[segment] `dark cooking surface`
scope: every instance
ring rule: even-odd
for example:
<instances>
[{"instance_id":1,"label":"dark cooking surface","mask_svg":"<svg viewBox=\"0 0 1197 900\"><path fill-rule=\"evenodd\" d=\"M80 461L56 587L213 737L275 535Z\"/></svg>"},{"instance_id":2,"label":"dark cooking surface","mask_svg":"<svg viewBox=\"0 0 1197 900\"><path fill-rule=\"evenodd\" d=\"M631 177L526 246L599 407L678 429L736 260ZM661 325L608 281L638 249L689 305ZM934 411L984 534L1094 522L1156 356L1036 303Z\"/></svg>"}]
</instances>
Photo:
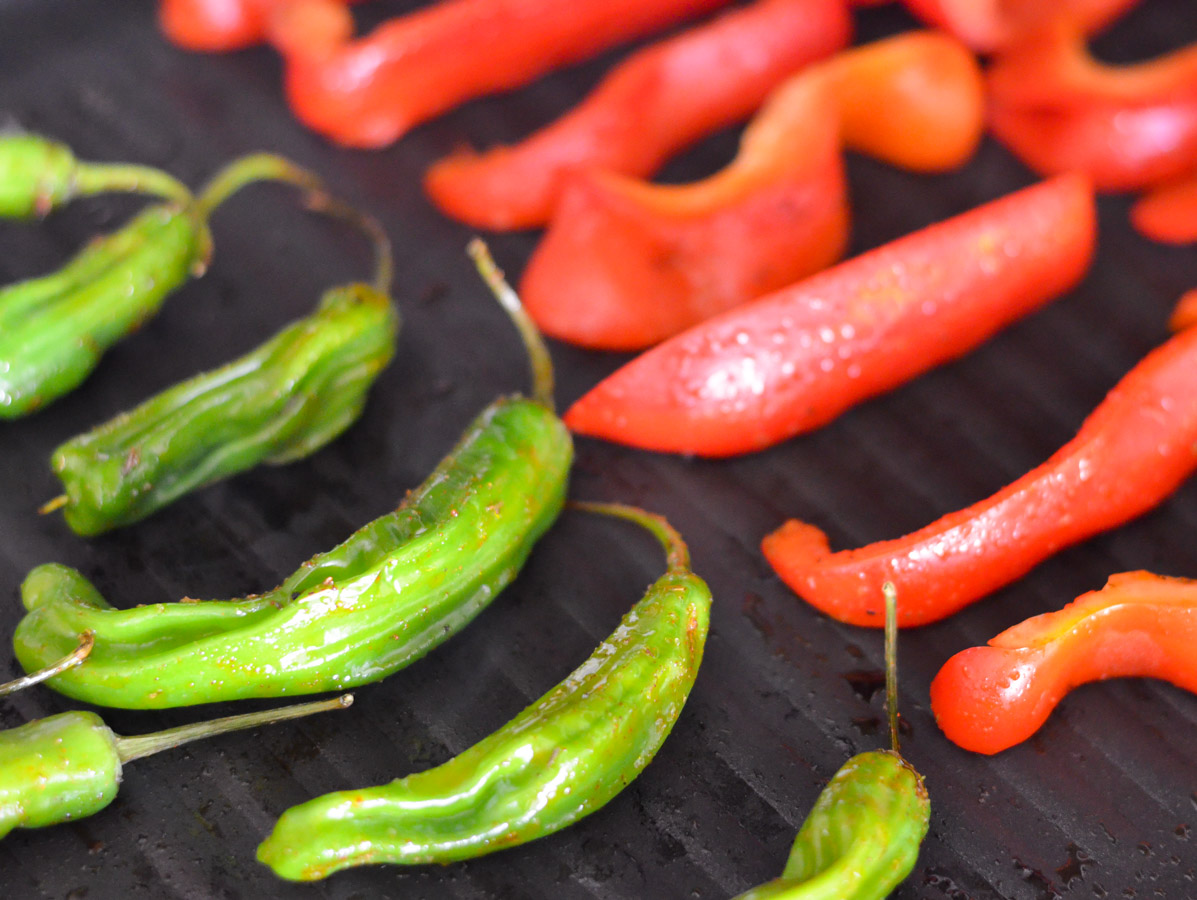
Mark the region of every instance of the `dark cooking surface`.
<instances>
[{"instance_id":1,"label":"dark cooking surface","mask_svg":"<svg viewBox=\"0 0 1197 900\"><path fill-rule=\"evenodd\" d=\"M15 833L0 843L0 897L88 897L723 898L779 873L795 831L824 783L851 753L881 745L880 634L841 626L811 611L782 587L757 552L759 537L793 514L827 528L837 548L898 535L994 491L1055 451L1120 376L1165 336L1164 319L1182 290L1197 285L1197 252L1147 244L1125 226L1126 200L1104 198L1099 260L1080 288L965 359L854 411L819 432L753 457L721 462L682 461L580 440L572 496L637 502L667 514L685 535L716 599L704 668L675 732L643 776L604 810L553 838L451 868L360 868L314 886L287 886L254 861L254 849L283 809L320 792L380 782L445 760L503 723L582 661L664 565L652 540L629 526L568 513L537 549L520 579L462 635L387 682L362 688L351 711L202 744L131 764L120 798L97 817L51 830ZM32 512L58 488L44 461L60 441L173 381L237 355L313 305L324 286L365 275L369 256L354 235L298 212L283 188L251 188L215 217L216 257L208 276L174 296L160 317L109 355L89 383L41 415L0 428L0 678L18 671L7 639L20 614L17 586L31 565L55 559L81 568L118 606L192 596L232 596L272 586L302 560L390 507L430 470L495 391L522 389L527 377L517 338L461 253L470 231L434 213L418 189L422 169L459 142L512 141L580 97L603 65L583 66L506 97L477 102L377 154L336 150L293 123L280 97L278 60L265 49L211 58L176 51L156 31L149 3L0 1L0 118L71 141L82 156L160 164L194 185L236 153L277 149L321 172L338 192L381 215L397 247L397 296L407 318L396 363L382 376L361 423L309 462L249 474L197 494L146 522L93 542L74 538L59 519ZM1029 615L1058 607L1117 571L1138 568L1197 577L1197 483L1131 526L1061 554L1006 590L945 622L902 635L903 711L911 727L903 749L927 778L933 801L932 830L900 898L1197 897L1197 698L1159 683L1128 681L1088 687L1073 694L1033 740L994 759L966 754L943 739L928 713L928 683L947 656ZM990 142L964 172L925 178L852 159L856 249L874 245L1028 183L1032 176ZM91 233L119 222L136 204L102 199L82 203L40 225L0 225L0 276L5 282L51 268ZM1152 0L1097 46L1110 59L1131 59L1197 39L1193 0ZM561 405L570 403L621 360L554 344ZM116 731L132 734L235 710L227 705L199 710L104 713ZM41 687L0 704L3 727L73 707ZM722 134L666 172L679 180L708 172L733 152L735 135ZM516 276L537 235L494 237L494 254ZM898 9L860 15L862 39L908 26Z\"/></svg>"}]
</instances>

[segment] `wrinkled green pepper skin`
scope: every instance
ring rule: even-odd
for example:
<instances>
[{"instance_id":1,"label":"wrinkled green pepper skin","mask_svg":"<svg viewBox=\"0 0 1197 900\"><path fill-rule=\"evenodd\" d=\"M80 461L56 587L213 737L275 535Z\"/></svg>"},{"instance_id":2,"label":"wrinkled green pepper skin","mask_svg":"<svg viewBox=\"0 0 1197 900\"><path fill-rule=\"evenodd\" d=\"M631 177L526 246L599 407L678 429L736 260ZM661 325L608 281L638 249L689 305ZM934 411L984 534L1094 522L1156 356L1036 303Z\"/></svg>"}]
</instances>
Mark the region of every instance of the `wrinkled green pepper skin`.
<instances>
[{"instance_id":1,"label":"wrinkled green pepper skin","mask_svg":"<svg viewBox=\"0 0 1197 900\"><path fill-rule=\"evenodd\" d=\"M930 804L922 777L898 754L888 750L862 753L847 761L823 791L799 832L782 877L738 896L735 900L883 900L906 878L917 860L919 848L929 826Z\"/></svg>"},{"instance_id":2,"label":"wrinkled green pepper skin","mask_svg":"<svg viewBox=\"0 0 1197 900\"><path fill-rule=\"evenodd\" d=\"M570 435L556 415L536 402L516 397L497 400L475 420L454 450L396 510L366 525L339 546L308 561L273 592L243 600L163 603L120 610L112 608L76 570L52 564L33 569L21 588L27 614L18 625L13 641L18 659L29 672L66 655L83 631L93 630L96 644L85 662L46 683L62 693L97 705L130 708L162 708L254 697L272 697L335 690L376 681L414 661L465 626L518 572L535 542L556 517L563 505L572 453Z\"/></svg>"},{"instance_id":3,"label":"wrinkled green pepper skin","mask_svg":"<svg viewBox=\"0 0 1197 900\"><path fill-rule=\"evenodd\" d=\"M16 828L37 828L91 815L107 806L116 797L122 770L114 735L95 713L74 710L0 732L0 839Z\"/></svg>"},{"instance_id":4,"label":"wrinkled green pepper skin","mask_svg":"<svg viewBox=\"0 0 1197 900\"><path fill-rule=\"evenodd\" d=\"M109 191L135 192L158 195L167 199L183 202L190 196L186 187L168 174L153 168L131 164L106 164L79 161L68 146L36 135L20 133L0 136L0 218L26 219L44 215L77 197Z\"/></svg>"},{"instance_id":5,"label":"wrinkled green pepper skin","mask_svg":"<svg viewBox=\"0 0 1197 900\"><path fill-rule=\"evenodd\" d=\"M703 581L689 572L670 572L657 581L593 655L567 678L502 728L442 766L376 787L328 794L286 811L258 850L258 859L288 880L315 880L350 866L378 863L415 864L464 860L551 834L606 804L637 776L650 761L675 723L696 677L708 628L711 594Z\"/></svg>"},{"instance_id":6,"label":"wrinkled green pepper skin","mask_svg":"<svg viewBox=\"0 0 1197 900\"><path fill-rule=\"evenodd\" d=\"M54 452L50 464L62 482L67 502L63 509L67 524L79 535L94 535L144 518L187 492L263 462L284 463L309 455L344 431L361 413L370 385L394 355L399 319L389 298L363 283L330 289L314 314L293 323L257 349L235 361L170 388L128 412L64 444Z\"/></svg>"},{"instance_id":7,"label":"wrinkled green pepper skin","mask_svg":"<svg viewBox=\"0 0 1197 900\"><path fill-rule=\"evenodd\" d=\"M92 371L105 351L156 313L168 295L205 267L210 251L209 230L189 209L169 204L148 208L116 232L93 241L57 273L0 288L0 420L27 415L78 386Z\"/></svg>"}]
</instances>

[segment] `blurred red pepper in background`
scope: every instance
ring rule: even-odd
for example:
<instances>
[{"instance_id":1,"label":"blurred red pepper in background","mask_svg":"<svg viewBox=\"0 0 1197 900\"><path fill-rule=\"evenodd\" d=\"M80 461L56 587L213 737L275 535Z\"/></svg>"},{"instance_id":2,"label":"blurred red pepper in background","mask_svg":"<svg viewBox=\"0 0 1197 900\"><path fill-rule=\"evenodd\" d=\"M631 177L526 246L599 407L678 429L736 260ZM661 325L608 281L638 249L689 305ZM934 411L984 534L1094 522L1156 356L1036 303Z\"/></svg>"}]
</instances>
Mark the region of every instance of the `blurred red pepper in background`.
<instances>
[{"instance_id":1,"label":"blurred red pepper in background","mask_svg":"<svg viewBox=\"0 0 1197 900\"><path fill-rule=\"evenodd\" d=\"M1022 742L1035 733L1067 693L1081 684L1117 677L1150 677L1162 679L1189 691L1197 691L1197 581L1166 577L1142 571L1112 575L1103 589L1084 594L1063 609L1031 618L995 636L986 646L968 648L948 659L930 686L932 710L944 734L962 748L992 755Z\"/></svg>"},{"instance_id":2,"label":"blurred red pepper in background","mask_svg":"<svg viewBox=\"0 0 1197 900\"><path fill-rule=\"evenodd\" d=\"M1128 190L1156 184L1192 171L1197 162L1197 44L1136 65L1113 66L1100 63L1089 54L1082 31L1075 21L1059 17L998 56L987 73L991 99L991 123L994 134L1033 169L1044 175L1077 169L1090 174L1099 190Z\"/></svg>"},{"instance_id":3,"label":"blurred red pepper in background","mask_svg":"<svg viewBox=\"0 0 1197 900\"><path fill-rule=\"evenodd\" d=\"M939 364L967 352L996 331L1074 285L1087 269L1096 243L1093 191L1085 176L1069 175L1036 185L904 237L694 327L643 354L611 375L575 403L564 418L574 431L648 449L715 457L754 452L824 424L860 401L890 389Z\"/></svg>"},{"instance_id":4,"label":"blurred red pepper in background","mask_svg":"<svg viewBox=\"0 0 1197 900\"><path fill-rule=\"evenodd\" d=\"M444 0L392 19L364 37L342 40L343 26L331 24L329 0L305 1L287 10L287 23L272 31L272 38L286 59L286 92L293 110L303 123L341 144L375 148L394 142L410 128L469 99L523 85L554 68L585 59L601 50L722 6L728 0L550 0ZM303 21L306 6L322 19L318 28Z\"/></svg>"},{"instance_id":5,"label":"blurred red pepper in background","mask_svg":"<svg viewBox=\"0 0 1197 900\"><path fill-rule=\"evenodd\" d=\"M852 624L881 627L882 607L876 597L885 581L893 581L900 594L899 626L920 626L945 617L1013 581L1059 550L1126 522L1163 502L1197 467L1197 329L1188 328L1146 356L1115 387L1083 423L1077 435L1047 461L987 499L946 516L905 537L832 554L825 533L811 525L793 519L763 540L764 553L780 576L802 598L834 618Z\"/></svg>"},{"instance_id":6,"label":"blurred red pepper in background","mask_svg":"<svg viewBox=\"0 0 1197 900\"><path fill-rule=\"evenodd\" d=\"M159 22L168 39L186 49L210 52L230 51L258 44L266 39L268 22L277 11L294 3L308 0L161 0L159 8ZM362 0L322 0L322 2L341 5Z\"/></svg>"},{"instance_id":7,"label":"blurred red pepper in background","mask_svg":"<svg viewBox=\"0 0 1197 900\"><path fill-rule=\"evenodd\" d=\"M1071 15L1086 33L1096 32L1137 4L1140 0L905 0L905 5L916 15L929 24L942 28L978 51L988 53L1007 46L1054 14L1061 12Z\"/></svg>"},{"instance_id":8,"label":"blurred red pepper in background","mask_svg":"<svg viewBox=\"0 0 1197 900\"><path fill-rule=\"evenodd\" d=\"M1162 184L1152 189L1135 203L1131 210L1131 222L1140 233L1149 238L1163 243L1182 244L1197 242L1197 173L1186 178Z\"/></svg>"},{"instance_id":9,"label":"blurred red pepper in background","mask_svg":"<svg viewBox=\"0 0 1197 900\"><path fill-rule=\"evenodd\" d=\"M784 79L806 65L846 46L851 37L851 21L843 0L759 0L634 53L612 69L588 97L560 119L516 145L494 148L482 153L462 149L432 166L425 177L426 192L444 213L475 226L499 230L541 226L548 221L558 195L561 172L572 166L584 166L636 176L649 176L672 155L702 137L748 117Z\"/></svg>"},{"instance_id":10,"label":"blurred red pepper in background","mask_svg":"<svg viewBox=\"0 0 1197 900\"><path fill-rule=\"evenodd\" d=\"M848 210L839 151L840 143L917 170L937 170L962 164L972 155L983 129L983 87L977 60L958 41L942 33L914 32L857 48L800 72L775 93L746 130L736 160L715 176L687 185L656 185L602 171L573 170L561 176L561 197L547 233L530 260L520 287L525 306L546 334L583 346L615 350L640 349L708 318L815 272L838 259L845 245Z\"/></svg>"}]
</instances>

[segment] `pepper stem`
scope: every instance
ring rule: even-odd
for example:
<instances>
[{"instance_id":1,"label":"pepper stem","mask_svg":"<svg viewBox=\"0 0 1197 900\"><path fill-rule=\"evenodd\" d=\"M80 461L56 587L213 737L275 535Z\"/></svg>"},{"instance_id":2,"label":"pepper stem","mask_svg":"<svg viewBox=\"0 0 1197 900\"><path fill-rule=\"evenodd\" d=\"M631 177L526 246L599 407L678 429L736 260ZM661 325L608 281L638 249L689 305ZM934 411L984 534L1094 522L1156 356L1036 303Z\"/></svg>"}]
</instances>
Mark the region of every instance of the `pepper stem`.
<instances>
[{"instance_id":1,"label":"pepper stem","mask_svg":"<svg viewBox=\"0 0 1197 900\"><path fill-rule=\"evenodd\" d=\"M882 589L885 601L885 631L884 646L886 689L886 702L890 733L891 749L896 753L900 753L899 741L898 694L897 669L897 592L893 583L888 581L883 584Z\"/></svg>"},{"instance_id":2,"label":"pepper stem","mask_svg":"<svg viewBox=\"0 0 1197 900\"><path fill-rule=\"evenodd\" d=\"M364 233L374 246L376 259L374 287L379 293L389 295L393 279L394 266L391 244L380 222L372 216L322 191L313 191L305 198L305 203L309 210L341 219Z\"/></svg>"},{"instance_id":3,"label":"pepper stem","mask_svg":"<svg viewBox=\"0 0 1197 900\"><path fill-rule=\"evenodd\" d=\"M89 630L80 634L78 646L71 653L49 666L27 675L0 685L0 696L15 692L34 685L55 676L76 666L85 660L94 647L94 633Z\"/></svg>"},{"instance_id":4,"label":"pepper stem","mask_svg":"<svg viewBox=\"0 0 1197 900\"><path fill-rule=\"evenodd\" d=\"M144 735L127 737L118 735L114 737L118 758L125 763L196 740L220 734L288 720L326 711L347 708L352 705L353 695L346 694L335 698L195 723Z\"/></svg>"},{"instance_id":5,"label":"pepper stem","mask_svg":"<svg viewBox=\"0 0 1197 900\"><path fill-rule=\"evenodd\" d=\"M235 160L217 173L204 188L195 203L195 212L201 221L206 221L214 209L243 187L259 181L276 181L291 184L312 192L322 192L323 186L318 177L281 156L267 153L257 153Z\"/></svg>"},{"instance_id":6,"label":"pepper stem","mask_svg":"<svg viewBox=\"0 0 1197 900\"><path fill-rule=\"evenodd\" d=\"M78 162L72 174L72 195L79 196L120 191L158 196L170 201L185 203L192 198L190 190L180 181L167 173L153 167L130 164L115 164Z\"/></svg>"},{"instance_id":7,"label":"pepper stem","mask_svg":"<svg viewBox=\"0 0 1197 900\"><path fill-rule=\"evenodd\" d=\"M681 535L663 516L626 504L585 501L571 501L570 506L575 509L622 518L636 523L653 533L659 540L666 553L668 570L672 573L690 571L690 557L687 545Z\"/></svg>"},{"instance_id":8,"label":"pepper stem","mask_svg":"<svg viewBox=\"0 0 1197 900\"><path fill-rule=\"evenodd\" d=\"M532 376L532 398L551 411L555 410L554 398L554 378L551 357L538 328L523 307L519 297L506 281L502 272L495 263L484 241L475 237L468 245L467 250L481 277L506 311L518 330L528 353Z\"/></svg>"},{"instance_id":9,"label":"pepper stem","mask_svg":"<svg viewBox=\"0 0 1197 900\"><path fill-rule=\"evenodd\" d=\"M41 505L38 509L39 515L46 515L54 512L68 505L69 501L69 496L65 494L61 494Z\"/></svg>"}]
</instances>

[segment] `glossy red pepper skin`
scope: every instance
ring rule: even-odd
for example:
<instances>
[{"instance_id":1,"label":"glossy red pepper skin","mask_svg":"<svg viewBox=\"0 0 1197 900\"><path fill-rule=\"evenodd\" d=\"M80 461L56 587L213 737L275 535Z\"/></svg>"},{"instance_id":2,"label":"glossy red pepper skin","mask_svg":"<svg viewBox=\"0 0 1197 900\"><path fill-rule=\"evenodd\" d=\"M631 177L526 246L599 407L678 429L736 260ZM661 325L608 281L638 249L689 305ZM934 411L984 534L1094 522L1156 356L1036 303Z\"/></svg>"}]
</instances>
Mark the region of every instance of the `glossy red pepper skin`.
<instances>
[{"instance_id":1,"label":"glossy red pepper skin","mask_svg":"<svg viewBox=\"0 0 1197 900\"><path fill-rule=\"evenodd\" d=\"M883 582L893 581L901 598L898 615L899 626L917 626L940 620L1016 579L1057 551L1130 520L1163 502L1197 467L1197 329L1189 328L1146 356L1117 384L1082 425L1077 435L1044 463L982 502L948 515L904 537L831 554L826 536L814 526L793 519L763 540L764 553L784 582L811 604L844 623L881 627L883 616L879 596Z\"/></svg>"},{"instance_id":2,"label":"glossy red pepper skin","mask_svg":"<svg viewBox=\"0 0 1197 900\"><path fill-rule=\"evenodd\" d=\"M652 450L716 457L754 452L819 426L864 399L890 389L937 364L963 354L1002 327L1072 286L1086 270L1094 249L1095 218L1092 188L1083 176L1070 175L1036 185L900 239L689 329L622 367L580 399L564 417L573 431Z\"/></svg>"},{"instance_id":3,"label":"glossy red pepper skin","mask_svg":"<svg viewBox=\"0 0 1197 900\"><path fill-rule=\"evenodd\" d=\"M567 4L556 0L442 0L382 24L367 36L337 44L321 38L311 49L294 40L283 40L281 48L286 58L286 91L293 110L303 123L343 145L378 148L393 142L413 126L474 97L517 87L556 67L575 62L614 45L719 7L727 0L579 0Z\"/></svg>"},{"instance_id":4,"label":"glossy red pepper skin","mask_svg":"<svg viewBox=\"0 0 1197 900\"><path fill-rule=\"evenodd\" d=\"M998 57L987 74L991 98L991 124L994 134L1030 167L1044 175L1076 170L1090 174L1099 190L1128 190L1152 185L1191 171L1197 158L1197 44L1137 65L1113 66L1102 64L1089 55L1082 30L1073 21L1057 19Z\"/></svg>"},{"instance_id":5,"label":"glossy red pepper skin","mask_svg":"<svg viewBox=\"0 0 1197 900\"><path fill-rule=\"evenodd\" d=\"M656 185L598 170L577 171L566 177L551 226L526 267L519 290L526 308L545 334L579 345L610 350L639 350L716 314L824 268L840 257L847 242L849 212L834 101L821 78L800 76L779 90L745 132L736 159L709 179L687 185Z\"/></svg>"},{"instance_id":6,"label":"glossy red pepper skin","mask_svg":"<svg viewBox=\"0 0 1197 900\"><path fill-rule=\"evenodd\" d=\"M1097 31L1137 4L1138 0L1012 0L905 0L905 5L919 18L954 35L977 51L991 52L1011 44L1053 14L1065 12L1075 18L1087 34Z\"/></svg>"},{"instance_id":7,"label":"glossy red pepper skin","mask_svg":"<svg viewBox=\"0 0 1197 900\"><path fill-rule=\"evenodd\" d=\"M1023 741L1035 733L1069 691L1082 684L1117 677L1151 677L1165 680L1188 691L1197 692L1197 581L1165 577L1140 571L1112 575L1103 589L1086 593L1061 610L1036 616L1000 633L985 646L968 648L949 659L932 682L930 692L933 714L946 737L965 749L986 754L998 753Z\"/></svg>"},{"instance_id":8,"label":"glossy red pepper skin","mask_svg":"<svg viewBox=\"0 0 1197 900\"><path fill-rule=\"evenodd\" d=\"M581 104L553 123L515 146L494 148L481 154L464 149L436 163L425 176L425 191L444 213L478 227L503 230L540 226L548 222L559 192L560 177L567 168L582 166L639 177L648 176L674 154L704 136L747 118L774 88L795 71L846 46L851 37L851 20L842 0L758 0L631 55L613 69Z\"/></svg>"},{"instance_id":9,"label":"glossy red pepper skin","mask_svg":"<svg viewBox=\"0 0 1197 900\"><path fill-rule=\"evenodd\" d=\"M1130 216L1132 224L1141 234L1155 241L1177 245L1197 242L1197 172L1186 178L1163 184L1151 190L1137 201L1132 208Z\"/></svg>"},{"instance_id":10,"label":"glossy red pepper skin","mask_svg":"<svg viewBox=\"0 0 1197 900\"><path fill-rule=\"evenodd\" d=\"M1168 322L1169 331L1176 332L1192 327L1197 322L1197 288L1189 290L1182 295L1173 310Z\"/></svg>"},{"instance_id":11,"label":"glossy red pepper skin","mask_svg":"<svg viewBox=\"0 0 1197 900\"><path fill-rule=\"evenodd\" d=\"M738 154L729 166L707 179L686 185L656 185L606 172L579 169L561 176L561 195L548 230L525 271L520 290L527 308L546 334L578 345L609 350L630 350L648 347L704 320L819 271L839 258L846 243L849 213L840 153L841 143L918 170L936 170L963 163L972 153L983 131L984 94L980 71L973 54L948 35L917 31L857 48L800 72L775 91L745 131Z\"/></svg>"},{"instance_id":12,"label":"glossy red pepper skin","mask_svg":"<svg viewBox=\"0 0 1197 900\"><path fill-rule=\"evenodd\" d=\"M276 11L297 1L295 0L159 0L159 22L166 36L176 45L192 50L208 52L220 52L240 49L258 44L266 39L269 20ZM359 0L321 0L341 5Z\"/></svg>"}]
</instances>

